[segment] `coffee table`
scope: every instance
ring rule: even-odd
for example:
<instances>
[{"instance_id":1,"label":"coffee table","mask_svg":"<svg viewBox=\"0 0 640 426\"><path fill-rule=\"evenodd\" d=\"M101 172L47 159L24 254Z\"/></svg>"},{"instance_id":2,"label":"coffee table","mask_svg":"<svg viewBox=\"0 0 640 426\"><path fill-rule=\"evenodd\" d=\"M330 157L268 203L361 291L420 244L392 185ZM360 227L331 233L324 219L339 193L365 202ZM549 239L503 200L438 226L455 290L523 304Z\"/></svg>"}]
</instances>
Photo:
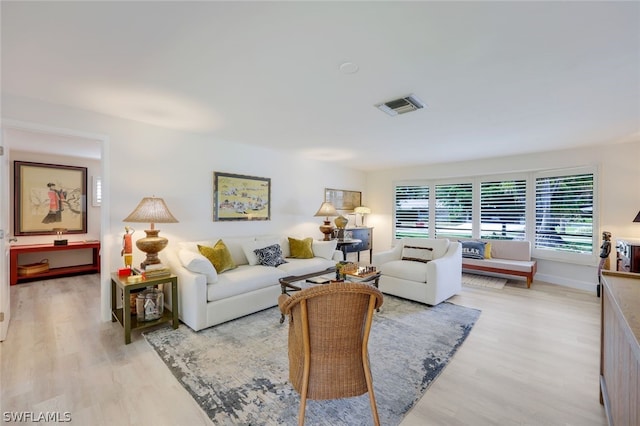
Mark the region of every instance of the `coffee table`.
<instances>
[{"instance_id":1,"label":"coffee table","mask_svg":"<svg viewBox=\"0 0 640 426\"><path fill-rule=\"evenodd\" d=\"M293 291L299 291L303 289L322 284L320 283L307 282L306 280L311 278L318 277L325 275L333 275L328 281L335 280L336 267L330 267L325 270L307 274L295 276L290 276L284 277L279 280L282 294L288 294ZM347 275L345 277L346 281L351 282L369 283L375 287L378 288L379 279L382 274L378 271L377 273L368 275L360 278ZM284 314L281 314L280 323L284 322L285 318Z\"/></svg>"}]
</instances>

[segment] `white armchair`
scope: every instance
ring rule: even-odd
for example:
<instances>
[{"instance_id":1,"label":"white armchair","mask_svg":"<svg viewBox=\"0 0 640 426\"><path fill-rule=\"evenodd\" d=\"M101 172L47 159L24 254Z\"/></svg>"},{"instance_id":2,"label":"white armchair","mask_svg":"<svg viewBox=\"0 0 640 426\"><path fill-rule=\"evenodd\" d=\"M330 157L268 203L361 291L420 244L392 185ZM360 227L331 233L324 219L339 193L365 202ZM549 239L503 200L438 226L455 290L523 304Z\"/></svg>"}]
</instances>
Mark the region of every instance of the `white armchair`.
<instances>
[{"instance_id":1,"label":"white armchair","mask_svg":"<svg viewBox=\"0 0 640 426\"><path fill-rule=\"evenodd\" d=\"M379 289L384 293L390 294L430 305L436 305L461 291L462 259L462 248L459 242L446 239L414 238L406 238L398 241L396 246L390 250L373 254L372 263L381 273L379 284Z\"/></svg>"}]
</instances>

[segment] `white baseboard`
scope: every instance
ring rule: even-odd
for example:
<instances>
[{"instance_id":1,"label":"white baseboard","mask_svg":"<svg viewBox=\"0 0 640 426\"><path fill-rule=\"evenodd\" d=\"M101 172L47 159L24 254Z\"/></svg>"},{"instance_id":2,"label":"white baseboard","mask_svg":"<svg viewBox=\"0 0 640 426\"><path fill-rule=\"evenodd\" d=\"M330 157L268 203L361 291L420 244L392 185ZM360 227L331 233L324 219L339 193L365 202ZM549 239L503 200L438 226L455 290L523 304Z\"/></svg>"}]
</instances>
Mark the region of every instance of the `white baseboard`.
<instances>
[{"instance_id":1,"label":"white baseboard","mask_svg":"<svg viewBox=\"0 0 640 426\"><path fill-rule=\"evenodd\" d=\"M563 286L575 289L582 290L595 293L597 292L597 283L569 279L552 275L548 275L537 273L534 278L534 282L539 281Z\"/></svg>"}]
</instances>

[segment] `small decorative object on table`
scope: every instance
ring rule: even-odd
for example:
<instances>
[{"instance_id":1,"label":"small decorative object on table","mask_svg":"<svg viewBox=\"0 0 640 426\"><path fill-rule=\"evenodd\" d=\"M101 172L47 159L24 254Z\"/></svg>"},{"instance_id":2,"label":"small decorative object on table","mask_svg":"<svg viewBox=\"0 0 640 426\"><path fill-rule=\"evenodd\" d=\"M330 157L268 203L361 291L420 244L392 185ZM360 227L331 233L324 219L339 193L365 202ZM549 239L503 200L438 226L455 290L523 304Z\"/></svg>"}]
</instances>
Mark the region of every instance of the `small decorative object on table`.
<instances>
[{"instance_id":1,"label":"small decorative object on table","mask_svg":"<svg viewBox=\"0 0 640 426\"><path fill-rule=\"evenodd\" d=\"M53 228L53 231L56 233L57 237L54 241L54 245L58 246L62 245L66 245L68 244L68 240L66 239L62 239L62 235L68 230L65 228Z\"/></svg>"}]
</instances>

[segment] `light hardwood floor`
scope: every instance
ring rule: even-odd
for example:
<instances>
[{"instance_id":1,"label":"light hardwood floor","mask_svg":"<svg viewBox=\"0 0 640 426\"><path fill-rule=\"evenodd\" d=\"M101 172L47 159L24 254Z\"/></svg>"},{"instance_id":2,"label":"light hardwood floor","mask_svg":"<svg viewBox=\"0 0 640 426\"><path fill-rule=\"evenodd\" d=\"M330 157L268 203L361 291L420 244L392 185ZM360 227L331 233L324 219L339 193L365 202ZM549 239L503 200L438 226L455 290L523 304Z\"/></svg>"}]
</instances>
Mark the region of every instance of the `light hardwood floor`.
<instances>
[{"instance_id":1,"label":"light hardwood floor","mask_svg":"<svg viewBox=\"0 0 640 426\"><path fill-rule=\"evenodd\" d=\"M606 419L598 398L599 328L599 300L595 295L538 282L526 290L524 282L511 281L501 290L465 287L451 302L481 309L483 314L448 366L404 420L403 426L446 425L606 425ZM208 425L212 423L174 377L138 332L132 332L132 344L124 345L120 324L99 321L99 278L94 275L65 278L21 284L11 288L12 319L7 340L0 344L0 411L4 417L6 412L70 412L73 425Z\"/></svg>"}]
</instances>

